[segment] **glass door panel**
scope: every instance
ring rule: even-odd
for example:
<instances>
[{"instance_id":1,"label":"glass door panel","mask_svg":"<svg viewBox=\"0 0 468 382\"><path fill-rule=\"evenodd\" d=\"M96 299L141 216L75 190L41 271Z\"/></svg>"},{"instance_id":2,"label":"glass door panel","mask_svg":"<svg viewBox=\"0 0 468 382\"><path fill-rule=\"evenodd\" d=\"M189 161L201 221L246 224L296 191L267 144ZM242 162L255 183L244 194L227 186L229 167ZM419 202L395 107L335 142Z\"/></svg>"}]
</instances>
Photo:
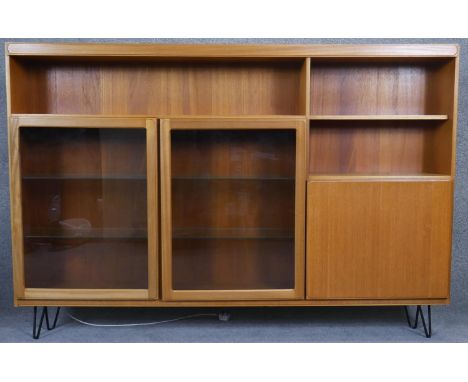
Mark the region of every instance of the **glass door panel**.
<instances>
[{"instance_id":1,"label":"glass door panel","mask_svg":"<svg viewBox=\"0 0 468 382\"><path fill-rule=\"evenodd\" d=\"M219 128L198 128L200 121L186 129L171 129L168 136L170 141L170 167L171 217L170 290L166 297L175 298L199 299L209 294L211 298L218 298L213 292L221 292L220 299L242 298L263 298L280 290L289 291L295 296L297 261L296 234L297 130L285 124L284 128L255 128L258 124L252 123L252 128L232 129L220 123Z\"/></svg>"},{"instance_id":2,"label":"glass door panel","mask_svg":"<svg viewBox=\"0 0 468 382\"><path fill-rule=\"evenodd\" d=\"M146 130L131 128L76 128L20 127L20 144L22 203L24 246L24 283L26 288L107 289L148 289L147 183L146 176Z\"/></svg>"}]
</instances>

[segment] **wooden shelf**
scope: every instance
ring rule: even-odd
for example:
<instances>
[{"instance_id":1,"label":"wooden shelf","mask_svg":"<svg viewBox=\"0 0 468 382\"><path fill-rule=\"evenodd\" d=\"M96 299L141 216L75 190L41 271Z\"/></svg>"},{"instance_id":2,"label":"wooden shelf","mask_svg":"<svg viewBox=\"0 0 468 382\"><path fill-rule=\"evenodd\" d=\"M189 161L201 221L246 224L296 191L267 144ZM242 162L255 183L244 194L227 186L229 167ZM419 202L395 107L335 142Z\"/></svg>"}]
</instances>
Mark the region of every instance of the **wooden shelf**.
<instances>
[{"instance_id":1,"label":"wooden shelf","mask_svg":"<svg viewBox=\"0 0 468 382\"><path fill-rule=\"evenodd\" d=\"M114 175L101 175L97 174L93 175L79 174L50 175L49 175L26 175L21 178L24 180L104 180L102 181L111 180L146 180L146 175L134 175L130 174Z\"/></svg>"},{"instance_id":2,"label":"wooden shelf","mask_svg":"<svg viewBox=\"0 0 468 382\"><path fill-rule=\"evenodd\" d=\"M372 120L383 121L387 120L391 121L393 120L400 121L398 120L407 121L422 121L426 120L431 121L441 121L448 120L448 115L309 115L308 118L310 120L330 121L363 120Z\"/></svg>"},{"instance_id":3,"label":"wooden shelf","mask_svg":"<svg viewBox=\"0 0 468 382\"><path fill-rule=\"evenodd\" d=\"M110 239L114 240L143 239L147 238L147 229L110 228L91 228L87 229L85 228L73 230L45 228L41 230L37 229L33 231L24 234L25 239L99 239L106 240Z\"/></svg>"},{"instance_id":4,"label":"wooden shelf","mask_svg":"<svg viewBox=\"0 0 468 382\"><path fill-rule=\"evenodd\" d=\"M173 239L271 239L275 240L294 239L294 232L291 230L272 228L244 228L240 227L238 228L182 228L173 230Z\"/></svg>"},{"instance_id":5,"label":"wooden shelf","mask_svg":"<svg viewBox=\"0 0 468 382\"><path fill-rule=\"evenodd\" d=\"M173 181L185 181L183 180L192 181L217 181L221 180L232 181L293 181L296 179L293 177L283 177L277 176L279 177L269 176L250 176L245 177L239 176L177 176L172 178Z\"/></svg>"},{"instance_id":6,"label":"wooden shelf","mask_svg":"<svg viewBox=\"0 0 468 382\"><path fill-rule=\"evenodd\" d=\"M113 118L138 119L152 118L163 119L188 119L192 120L215 119L249 120L252 119L273 120L294 119L302 119L306 118L310 120L377 120L407 120L412 121L423 120L428 120L441 121L448 120L448 115L441 114L441 115L366 115L307 115L309 116L295 114L287 115L231 115L189 115L147 114L129 115L125 114L121 115L109 114L71 114L49 113L37 114L33 113L27 114L12 114L12 117L27 118L35 120L43 118L45 123L52 124L54 117L59 119L68 118L72 119L75 118ZM129 124L128 128L135 127Z\"/></svg>"},{"instance_id":7,"label":"wooden shelf","mask_svg":"<svg viewBox=\"0 0 468 382\"><path fill-rule=\"evenodd\" d=\"M137 127L141 128L143 127L139 121L149 118L164 119L204 120L209 119L238 120L253 120L257 119L266 120L273 120L296 119L303 120L306 115L290 114L279 115L271 114L265 114L221 115L205 115L201 114L197 115L171 114L118 114L72 114L50 113L12 113L12 118L21 118L23 127L27 124L36 126L41 123L45 123L52 126L59 121L62 125L64 120L69 121L66 126L71 127L76 121L76 117L83 120L92 119L96 119L103 120L108 119L128 121L128 128Z\"/></svg>"},{"instance_id":8,"label":"wooden shelf","mask_svg":"<svg viewBox=\"0 0 468 382\"><path fill-rule=\"evenodd\" d=\"M308 181L447 181L451 180L451 176L447 175L433 174L426 174L406 174L396 175L374 174L337 174L309 175Z\"/></svg>"}]
</instances>

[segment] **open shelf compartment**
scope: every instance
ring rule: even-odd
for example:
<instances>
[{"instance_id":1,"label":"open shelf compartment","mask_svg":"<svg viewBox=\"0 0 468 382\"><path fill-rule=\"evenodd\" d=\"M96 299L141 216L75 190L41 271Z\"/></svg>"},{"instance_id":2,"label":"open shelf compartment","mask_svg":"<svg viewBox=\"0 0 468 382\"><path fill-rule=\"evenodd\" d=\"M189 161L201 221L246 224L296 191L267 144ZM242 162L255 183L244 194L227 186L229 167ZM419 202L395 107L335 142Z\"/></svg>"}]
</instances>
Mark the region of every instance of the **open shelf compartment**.
<instances>
[{"instance_id":1,"label":"open shelf compartment","mask_svg":"<svg viewBox=\"0 0 468 382\"><path fill-rule=\"evenodd\" d=\"M310 74L310 115L314 117L348 115L389 115L427 116L438 115L449 115L453 112L455 59L451 58L437 58L421 60L404 58L388 60L355 59L331 59L312 59Z\"/></svg>"},{"instance_id":2,"label":"open shelf compartment","mask_svg":"<svg viewBox=\"0 0 468 382\"><path fill-rule=\"evenodd\" d=\"M146 115L162 116L187 115L223 116L236 115L305 115L305 62L304 58L260 59L251 58L223 59L196 59L120 58L83 58L74 62L61 58L11 57L10 62L11 113L36 114Z\"/></svg>"},{"instance_id":3,"label":"open shelf compartment","mask_svg":"<svg viewBox=\"0 0 468 382\"><path fill-rule=\"evenodd\" d=\"M451 124L445 121L432 120L313 120L310 122L309 149L309 176L395 176L413 178L419 176L451 176L451 159L452 131Z\"/></svg>"}]
</instances>

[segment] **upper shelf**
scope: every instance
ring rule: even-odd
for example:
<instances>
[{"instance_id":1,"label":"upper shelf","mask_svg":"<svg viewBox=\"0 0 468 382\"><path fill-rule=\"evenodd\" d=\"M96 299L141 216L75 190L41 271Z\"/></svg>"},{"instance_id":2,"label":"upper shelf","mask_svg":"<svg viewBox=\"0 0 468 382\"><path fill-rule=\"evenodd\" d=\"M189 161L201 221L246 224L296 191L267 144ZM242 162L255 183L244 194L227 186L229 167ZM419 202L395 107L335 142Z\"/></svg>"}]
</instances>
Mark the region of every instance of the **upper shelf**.
<instances>
[{"instance_id":1,"label":"upper shelf","mask_svg":"<svg viewBox=\"0 0 468 382\"><path fill-rule=\"evenodd\" d=\"M347 120L377 120L375 121L383 120L381 121L390 120L404 120L412 121L425 120L441 121L449 119L447 115L309 115L307 119L314 120L334 121Z\"/></svg>"}]
</instances>

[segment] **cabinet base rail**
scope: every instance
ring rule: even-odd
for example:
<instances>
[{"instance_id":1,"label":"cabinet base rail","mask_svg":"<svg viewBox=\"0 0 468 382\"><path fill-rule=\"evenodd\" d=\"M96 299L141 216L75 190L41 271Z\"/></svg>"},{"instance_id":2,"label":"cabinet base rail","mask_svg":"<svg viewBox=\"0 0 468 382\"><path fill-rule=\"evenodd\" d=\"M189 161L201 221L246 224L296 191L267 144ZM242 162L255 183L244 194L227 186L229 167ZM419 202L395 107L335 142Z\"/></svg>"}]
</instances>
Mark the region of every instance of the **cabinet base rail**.
<instances>
[{"instance_id":1,"label":"cabinet base rail","mask_svg":"<svg viewBox=\"0 0 468 382\"><path fill-rule=\"evenodd\" d=\"M39 340L44 320L45 318L46 326L47 330L51 330L55 329L61 308L57 307L54 319L52 325L50 325L49 315L48 311L48 307L43 307L41 315L38 324L37 319L38 307L34 307L33 330L33 339Z\"/></svg>"},{"instance_id":2,"label":"cabinet base rail","mask_svg":"<svg viewBox=\"0 0 468 382\"><path fill-rule=\"evenodd\" d=\"M416 309L416 314L414 322L412 324L407 305L404 307L406 319L409 327L415 330L418 326L420 316L426 338L431 338L432 334L432 324L431 309L431 305L427 305L427 325L421 305L418 305Z\"/></svg>"}]
</instances>

